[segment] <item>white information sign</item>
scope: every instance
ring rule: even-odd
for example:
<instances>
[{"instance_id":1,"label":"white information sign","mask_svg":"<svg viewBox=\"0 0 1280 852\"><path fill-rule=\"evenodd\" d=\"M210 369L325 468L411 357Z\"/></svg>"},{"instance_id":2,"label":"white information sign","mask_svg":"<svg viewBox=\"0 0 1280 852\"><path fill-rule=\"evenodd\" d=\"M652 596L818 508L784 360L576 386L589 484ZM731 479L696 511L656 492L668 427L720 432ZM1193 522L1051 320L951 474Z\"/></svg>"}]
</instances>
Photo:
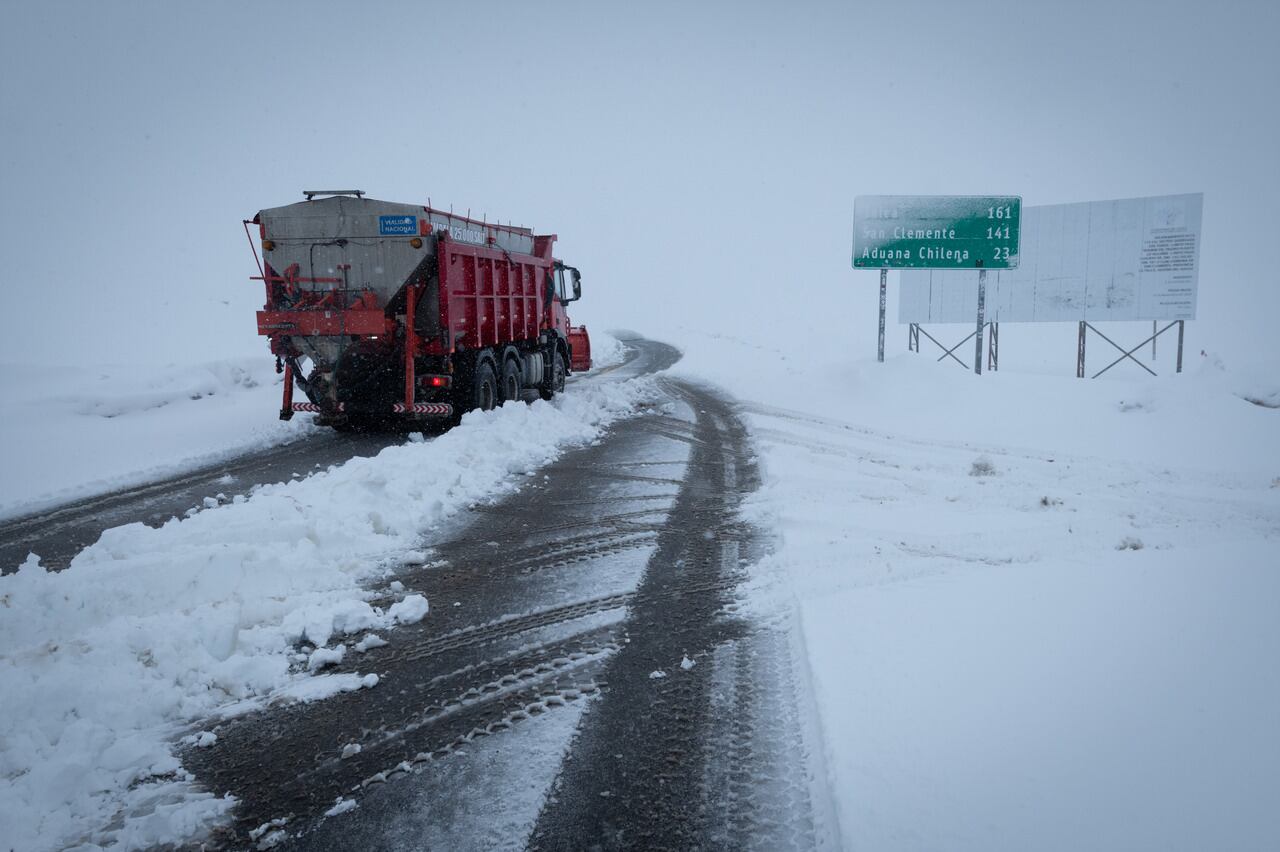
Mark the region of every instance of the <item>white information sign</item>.
<instances>
[{"instance_id":1,"label":"white information sign","mask_svg":"<svg viewBox=\"0 0 1280 852\"><path fill-rule=\"evenodd\" d=\"M1203 194L1180 195L1023 208L1020 266L1015 269L992 271L987 275L986 316L992 322L1184 320L1195 319ZM977 310L977 271L901 270L899 323L972 323Z\"/></svg>"}]
</instances>

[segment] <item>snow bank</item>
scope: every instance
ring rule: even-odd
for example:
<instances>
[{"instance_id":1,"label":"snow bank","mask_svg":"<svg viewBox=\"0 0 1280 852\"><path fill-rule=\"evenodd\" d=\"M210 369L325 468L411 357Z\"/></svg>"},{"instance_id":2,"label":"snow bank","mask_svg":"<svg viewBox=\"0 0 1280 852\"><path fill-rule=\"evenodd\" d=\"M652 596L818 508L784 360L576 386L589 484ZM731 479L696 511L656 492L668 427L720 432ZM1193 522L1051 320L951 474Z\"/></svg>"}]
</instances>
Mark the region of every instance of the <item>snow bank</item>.
<instances>
[{"instance_id":1,"label":"snow bank","mask_svg":"<svg viewBox=\"0 0 1280 852\"><path fill-rule=\"evenodd\" d=\"M600 370L622 363L625 359L626 348L620 340L608 332L590 331L590 336L592 355L592 371Z\"/></svg>"},{"instance_id":2,"label":"snow bank","mask_svg":"<svg viewBox=\"0 0 1280 852\"><path fill-rule=\"evenodd\" d=\"M385 611L370 604L366 586L403 559L417 557L421 534L465 505L520 487L524 472L549 462L570 445L591 442L611 422L629 413L649 391L645 382L581 386L554 401L467 414L461 426L434 440L393 447L304 480L257 488L248 498L154 528L136 524L109 530L62 573L46 573L34 558L0 583L0 813L25 817L7 821L5 843L21 849L57 848L83 841L131 846L171 842L190 836L230 806L193 791L168 745L183 724L206 718L230 703L240 713L271 697L309 699L377 683L355 675L308 678L344 653L345 637L426 617L429 602L410 593Z\"/></svg>"},{"instance_id":3,"label":"snow bank","mask_svg":"<svg viewBox=\"0 0 1280 852\"><path fill-rule=\"evenodd\" d=\"M797 611L844 841L850 849L1269 849L1280 835L1280 817L1270 801L1280 786L1280 561L1280 412L1245 400L1274 393L1276 371L1232 370L1208 355L1176 377L1093 381L1002 372L978 377L928 357L905 355L881 364L851 361L839 352L787 352L749 341L689 335L676 371L711 377L738 396L759 451L764 487L748 501L747 516L776 535L774 553L756 567L748 604L766 613L785 605Z\"/></svg>"},{"instance_id":4,"label":"snow bank","mask_svg":"<svg viewBox=\"0 0 1280 852\"><path fill-rule=\"evenodd\" d=\"M269 355L261 358L219 362L189 367L96 367L91 369L20 364L0 364L0 395L11 415L0 420L0 466L6 473L0 481L0 518L154 479L257 448L291 441L313 429L309 417L282 422L277 419L282 386Z\"/></svg>"},{"instance_id":5,"label":"snow bank","mask_svg":"<svg viewBox=\"0 0 1280 852\"><path fill-rule=\"evenodd\" d=\"M287 422L278 421L281 381L269 356L180 367L111 366L92 369L24 364L0 364L0 395L10 411L22 414L0 420L0 514L1 519L167 476L257 449L285 443L315 431L311 417L297 417ZM626 347L610 333L591 331L593 372L623 362Z\"/></svg>"}]
</instances>

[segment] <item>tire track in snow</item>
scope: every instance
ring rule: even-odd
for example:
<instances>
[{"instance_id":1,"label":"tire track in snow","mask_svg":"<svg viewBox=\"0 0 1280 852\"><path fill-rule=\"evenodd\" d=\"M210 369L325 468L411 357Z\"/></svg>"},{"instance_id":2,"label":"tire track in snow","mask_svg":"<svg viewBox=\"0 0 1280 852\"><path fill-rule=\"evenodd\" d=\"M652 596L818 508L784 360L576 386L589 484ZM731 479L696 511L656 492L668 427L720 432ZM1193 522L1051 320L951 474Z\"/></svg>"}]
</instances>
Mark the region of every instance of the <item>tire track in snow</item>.
<instances>
[{"instance_id":1,"label":"tire track in snow","mask_svg":"<svg viewBox=\"0 0 1280 852\"><path fill-rule=\"evenodd\" d=\"M737 519L742 496L756 489L759 479L743 426L731 405L700 387L672 381L666 387L696 412L690 461L676 503L628 612L628 642L606 662L602 694L584 720L530 839L529 848L676 849L703 848L805 849L820 845L809 797L807 764L794 720L794 691L787 676L789 657L779 652L776 636L734 615L734 587L763 549L756 532ZM701 586L699 594L671 594L680 586Z\"/></svg>"},{"instance_id":2,"label":"tire track in snow","mask_svg":"<svg viewBox=\"0 0 1280 852\"><path fill-rule=\"evenodd\" d=\"M348 656L334 671L377 672L379 686L314 703L281 706L222 724L215 748L190 750L182 760L214 793L230 792L240 800L235 823L213 841L229 848L250 848L252 831L277 819L283 849L456 848L461 836L475 848L811 848L823 846L823 826L813 815L810 769L783 632L735 616L735 586L764 551L761 539L736 513L742 497L759 484L745 430L730 404L697 385L667 380L664 389L690 419L654 411L617 425L600 444L567 454L517 493L475 510L419 564L406 566L398 579L433 602L426 621L388 633L389 645ZM547 748L564 756L540 777L499 778L485 772L495 753L519 767L526 752L550 767ZM549 719L564 713L579 727L571 743L548 746ZM323 815L340 799L354 799L359 806L331 819ZM674 477L628 474L655 468Z\"/></svg>"}]
</instances>

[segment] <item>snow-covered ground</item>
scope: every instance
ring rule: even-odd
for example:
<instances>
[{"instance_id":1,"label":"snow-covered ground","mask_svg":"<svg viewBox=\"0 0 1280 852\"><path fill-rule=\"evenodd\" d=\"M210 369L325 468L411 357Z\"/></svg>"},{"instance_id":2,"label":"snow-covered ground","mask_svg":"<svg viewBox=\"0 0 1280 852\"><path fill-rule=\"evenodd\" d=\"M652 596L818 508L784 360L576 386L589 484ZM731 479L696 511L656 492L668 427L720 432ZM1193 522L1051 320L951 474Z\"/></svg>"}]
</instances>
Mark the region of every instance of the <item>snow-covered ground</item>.
<instances>
[{"instance_id":1,"label":"snow-covered ground","mask_svg":"<svg viewBox=\"0 0 1280 852\"><path fill-rule=\"evenodd\" d=\"M757 569L750 598L762 612L782 605L797 612L844 843L849 849L1261 849L1280 843L1280 664L1280 412L1244 400L1276 400L1280 382L1275 369L1228 369L1210 356L1181 376L1092 381L1004 372L977 377L927 356L901 355L882 365L840 354L786 352L761 343L689 332L672 339L687 351L674 371L714 380L739 397L759 449L765 485L750 503L749 516L776 536L774 553Z\"/></svg>"},{"instance_id":2,"label":"snow-covered ground","mask_svg":"<svg viewBox=\"0 0 1280 852\"><path fill-rule=\"evenodd\" d=\"M1280 399L1276 371L1198 358L1181 377L1092 380L1002 372L978 377L914 354L873 362L682 330L671 339L686 351L675 371L720 385L739 398L759 451L765 485L749 502L748 516L775 537L747 592L752 610L794 613L843 838L848 849L1268 848L1280 834L1273 797L1280 783L1280 517L1280 410L1264 407ZM135 525L109 531L61 574L48 574L33 560L0 587L0 814L26 814L4 833L14 848L55 848L82 842L144 845L191 836L231 806L193 790L170 748L177 738L213 745L200 721L275 701L314 700L344 689L381 688L373 676L325 674L327 663L370 646L395 623L429 617L427 600L385 579L386 567L418 557L419 535L470 502L497 496L570 445L587 442L645 398L647 384L586 381L555 402L468 415L462 428L290 483L281 483L156 529ZM114 448L79 478L68 462L57 487L27 494L79 493L129 474L148 436L205 420L217 405L239 435L250 422L272 426L278 390L267 374L252 388L230 364L209 369L214 393L195 400L193 371L172 373L149 398L133 376L74 402L30 394L29 411L58 412L69 439ZM144 455L152 470L176 470L193 459L177 442ZM622 359L616 340L593 332L597 369ZM26 427L31 455L49 459L34 427ZM205 434L203 449L235 450Z\"/></svg>"},{"instance_id":3,"label":"snow-covered ground","mask_svg":"<svg viewBox=\"0 0 1280 852\"><path fill-rule=\"evenodd\" d=\"M557 400L469 413L461 426L432 441L413 441L303 479L255 488L249 495L154 528L136 524L109 530L61 573L45 572L34 555L16 574L0 578L0 814L7 815L3 842L15 849L62 848L84 842L137 848L183 839L220 817L232 803L192 790L169 744L184 733L200 746L217 742L213 734L191 727L211 717L247 711L267 701L316 700L339 691L378 687L377 675L325 675L325 667L378 641L376 632L428 616L429 604L420 594L382 579L390 567L419 558L420 535L468 504L506 494L569 446L593 441L612 420L625 416L650 393L646 380L623 382L582 382ZM623 353L615 341L598 337L598 364L616 363ZM152 429L141 412L133 436Z\"/></svg>"},{"instance_id":4,"label":"snow-covered ground","mask_svg":"<svg viewBox=\"0 0 1280 852\"><path fill-rule=\"evenodd\" d=\"M286 423L278 419L281 384L269 355L263 357L182 367L137 365L87 368L21 364L0 364L0 394L10 415L0 420L0 518L34 511L43 507L155 479L254 449L285 443L311 430L311 418L297 417Z\"/></svg>"}]
</instances>

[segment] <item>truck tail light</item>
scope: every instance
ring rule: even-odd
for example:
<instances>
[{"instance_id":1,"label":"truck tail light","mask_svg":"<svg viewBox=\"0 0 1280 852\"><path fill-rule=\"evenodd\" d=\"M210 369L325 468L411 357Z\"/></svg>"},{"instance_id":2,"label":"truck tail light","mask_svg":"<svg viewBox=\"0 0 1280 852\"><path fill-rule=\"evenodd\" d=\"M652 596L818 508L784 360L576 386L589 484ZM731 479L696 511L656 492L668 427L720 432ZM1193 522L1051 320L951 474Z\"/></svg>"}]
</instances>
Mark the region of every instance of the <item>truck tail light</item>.
<instances>
[{"instance_id":1,"label":"truck tail light","mask_svg":"<svg viewBox=\"0 0 1280 852\"><path fill-rule=\"evenodd\" d=\"M433 388L449 388L451 385L451 377L447 375L425 375L418 378L423 385Z\"/></svg>"}]
</instances>

